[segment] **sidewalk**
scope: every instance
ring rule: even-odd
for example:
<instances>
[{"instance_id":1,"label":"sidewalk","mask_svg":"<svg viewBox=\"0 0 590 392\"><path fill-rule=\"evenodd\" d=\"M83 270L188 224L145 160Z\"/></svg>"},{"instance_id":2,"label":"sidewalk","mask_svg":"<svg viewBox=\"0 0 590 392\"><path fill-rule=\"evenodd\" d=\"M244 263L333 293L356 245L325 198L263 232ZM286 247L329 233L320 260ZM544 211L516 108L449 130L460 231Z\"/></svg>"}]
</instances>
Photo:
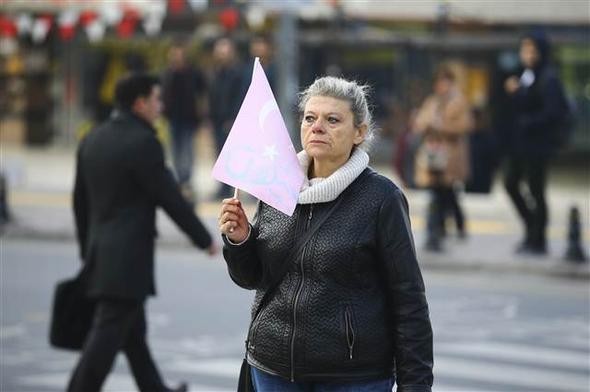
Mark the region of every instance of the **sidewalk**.
<instances>
[{"instance_id":1,"label":"sidewalk","mask_svg":"<svg viewBox=\"0 0 590 392\"><path fill-rule=\"evenodd\" d=\"M590 219L590 191L588 179L572 179L562 173L551 175L548 198L550 207L549 249L551 254L544 258L524 257L513 253L513 249L520 238L521 230L511 205L500 184L496 184L489 195L463 195L463 201L468 221L469 238L463 241L454 238L452 231L446 242L444 253L435 254L421 250L424 239L424 213L428 199L428 192L411 190L406 191L410 206L412 223L421 265L425 268L466 269L502 272L521 272L590 279L589 263L577 265L563 261L562 257L565 252L567 235L567 217L570 206L577 205L580 210L584 232L584 248L590 256L590 231L588 227ZM1 166L9 181L9 200L14 220L4 228L2 241L15 238L69 241L76 240L70 201L75 167L75 152L73 148L54 147L42 149L3 146L1 152ZM219 202L211 201L217 185L209 176L214 159L208 151L198 151L194 185L199 199L198 212L210 229L215 232ZM159 243L163 246L191 246L184 236L163 213L159 212L158 217ZM378 171L396 181L390 167L376 165ZM253 217L254 199L245 200L249 216Z\"/></svg>"}]
</instances>

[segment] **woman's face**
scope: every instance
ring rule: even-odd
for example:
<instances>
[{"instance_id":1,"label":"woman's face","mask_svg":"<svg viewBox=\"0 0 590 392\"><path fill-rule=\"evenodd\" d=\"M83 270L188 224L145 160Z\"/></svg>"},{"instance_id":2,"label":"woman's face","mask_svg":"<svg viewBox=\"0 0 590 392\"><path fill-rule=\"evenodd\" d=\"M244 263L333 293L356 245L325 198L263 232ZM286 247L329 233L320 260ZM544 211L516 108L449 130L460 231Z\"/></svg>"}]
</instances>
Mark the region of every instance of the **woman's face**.
<instances>
[{"instance_id":1,"label":"woman's face","mask_svg":"<svg viewBox=\"0 0 590 392\"><path fill-rule=\"evenodd\" d=\"M353 116L349 103L343 100L325 96L313 96L306 102L301 125L301 139L303 147L307 154L316 161L323 161L344 164L348 159L354 146L359 144L364 140L367 129L366 124L355 128Z\"/></svg>"},{"instance_id":2,"label":"woman's face","mask_svg":"<svg viewBox=\"0 0 590 392\"><path fill-rule=\"evenodd\" d=\"M434 85L434 92L439 96L444 96L448 94L451 90L453 82L449 79L444 77L439 77L435 80Z\"/></svg>"}]
</instances>

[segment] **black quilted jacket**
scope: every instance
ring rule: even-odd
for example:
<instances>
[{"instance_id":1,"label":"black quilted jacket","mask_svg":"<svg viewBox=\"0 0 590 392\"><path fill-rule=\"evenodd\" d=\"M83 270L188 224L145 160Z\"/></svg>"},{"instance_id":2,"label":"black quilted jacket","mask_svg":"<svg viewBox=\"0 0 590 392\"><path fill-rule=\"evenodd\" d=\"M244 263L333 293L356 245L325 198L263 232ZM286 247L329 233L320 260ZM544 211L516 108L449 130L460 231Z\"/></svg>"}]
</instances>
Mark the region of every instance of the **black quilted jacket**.
<instances>
[{"instance_id":1,"label":"black quilted jacket","mask_svg":"<svg viewBox=\"0 0 590 392\"><path fill-rule=\"evenodd\" d=\"M432 383L432 333L423 281L416 258L405 196L393 183L368 168L338 197L344 198L295 260L285 260L297 236L309 228L313 221L328 211L334 202L298 206L291 218L261 202L249 241L241 245L232 245L225 239L224 255L232 278L240 287L257 290L253 308L254 313L264 294L267 275L277 270L279 263L290 262L291 266L279 285L271 293L249 328L247 350L250 364L264 371L297 381L349 381L395 376L399 391L414 392L430 391Z\"/></svg>"}]
</instances>

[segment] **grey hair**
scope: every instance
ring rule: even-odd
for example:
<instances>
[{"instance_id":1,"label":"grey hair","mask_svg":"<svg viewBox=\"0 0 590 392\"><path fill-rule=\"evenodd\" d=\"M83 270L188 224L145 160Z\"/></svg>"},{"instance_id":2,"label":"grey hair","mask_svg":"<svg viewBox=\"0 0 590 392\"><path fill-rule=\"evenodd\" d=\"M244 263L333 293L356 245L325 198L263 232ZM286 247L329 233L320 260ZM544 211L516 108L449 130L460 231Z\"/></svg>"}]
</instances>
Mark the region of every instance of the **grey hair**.
<instances>
[{"instance_id":1,"label":"grey hair","mask_svg":"<svg viewBox=\"0 0 590 392\"><path fill-rule=\"evenodd\" d=\"M350 81L342 78L330 76L325 76L317 79L308 87L299 94L299 104L298 106L300 113L303 113L306 105L310 98L316 96L326 96L342 100L350 103L350 107L353 114L354 127L359 127L363 125L367 125L367 132L364 141L358 147L369 153L373 141L377 132L370 109L367 98L371 87L367 85L361 85L354 81Z\"/></svg>"}]
</instances>

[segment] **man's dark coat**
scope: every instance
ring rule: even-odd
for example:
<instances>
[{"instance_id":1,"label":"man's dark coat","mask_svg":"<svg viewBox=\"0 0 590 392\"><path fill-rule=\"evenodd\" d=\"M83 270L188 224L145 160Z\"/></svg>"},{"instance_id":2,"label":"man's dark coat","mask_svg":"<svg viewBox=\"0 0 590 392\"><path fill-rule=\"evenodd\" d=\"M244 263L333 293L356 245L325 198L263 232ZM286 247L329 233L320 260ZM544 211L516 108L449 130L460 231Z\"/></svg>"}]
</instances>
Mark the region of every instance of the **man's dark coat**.
<instances>
[{"instance_id":1,"label":"man's dark coat","mask_svg":"<svg viewBox=\"0 0 590 392\"><path fill-rule=\"evenodd\" d=\"M91 267L87 294L93 297L141 300L155 293L154 270L154 243L156 235L156 207L160 206L191 239L193 243L201 248L208 248L212 241L209 233L180 194L176 183L170 171L165 167L163 150L155 135L155 131L147 122L128 112L117 112L106 122L92 131L82 142L78 151L76 176L73 202L81 257Z\"/></svg>"}]
</instances>

